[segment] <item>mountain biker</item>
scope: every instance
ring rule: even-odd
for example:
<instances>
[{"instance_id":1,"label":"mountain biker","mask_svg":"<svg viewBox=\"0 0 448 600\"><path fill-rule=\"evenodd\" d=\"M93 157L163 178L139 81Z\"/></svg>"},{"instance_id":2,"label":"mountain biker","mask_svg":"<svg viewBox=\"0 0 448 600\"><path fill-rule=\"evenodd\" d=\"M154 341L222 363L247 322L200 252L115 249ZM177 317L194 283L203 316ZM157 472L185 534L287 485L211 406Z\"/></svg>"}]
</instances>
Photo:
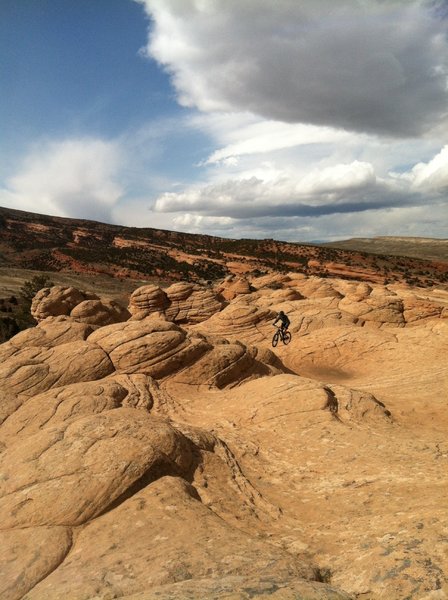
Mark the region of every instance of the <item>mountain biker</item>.
<instances>
[{"instance_id":1,"label":"mountain biker","mask_svg":"<svg viewBox=\"0 0 448 600\"><path fill-rule=\"evenodd\" d=\"M290 321L287 315L282 311L280 311L277 316L273 324L274 326L280 319L281 323L281 327L280 327L283 333L287 330L290 324Z\"/></svg>"}]
</instances>

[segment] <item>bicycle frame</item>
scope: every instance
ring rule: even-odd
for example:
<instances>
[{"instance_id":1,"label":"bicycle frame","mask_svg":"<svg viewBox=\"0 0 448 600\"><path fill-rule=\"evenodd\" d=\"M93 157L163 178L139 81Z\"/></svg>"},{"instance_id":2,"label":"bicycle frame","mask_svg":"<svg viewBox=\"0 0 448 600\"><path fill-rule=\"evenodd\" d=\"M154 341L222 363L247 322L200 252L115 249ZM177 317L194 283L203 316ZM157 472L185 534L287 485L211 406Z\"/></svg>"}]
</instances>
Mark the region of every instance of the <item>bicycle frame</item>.
<instances>
[{"instance_id":1,"label":"bicycle frame","mask_svg":"<svg viewBox=\"0 0 448 600\"><path fill-rule=\"evenodd\" d=\"M277 329L277 330L274 334L272 341L272 347L276 347L278 343L278 340L281 339L284 345L287 345L291 340L291 333L286 329L280 326L274 325Z\"/></svg>"}]
</instances>

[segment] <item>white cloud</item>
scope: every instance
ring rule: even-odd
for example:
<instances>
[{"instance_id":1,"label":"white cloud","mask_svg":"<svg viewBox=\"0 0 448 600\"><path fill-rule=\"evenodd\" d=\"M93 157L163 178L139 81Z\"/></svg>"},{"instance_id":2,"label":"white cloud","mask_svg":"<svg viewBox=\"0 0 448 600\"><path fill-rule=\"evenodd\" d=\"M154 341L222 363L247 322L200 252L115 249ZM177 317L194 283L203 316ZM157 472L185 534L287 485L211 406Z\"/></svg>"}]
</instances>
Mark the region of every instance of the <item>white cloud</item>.
<instances>
[{"instance_id":1,"label":"white cloud","mask_svg":"<svg viewBox=\"0 0 448 600\"><path fill-rule=\"evenodd\" d=\"M298 182L297 187L301 194L312 195L326 193L335 193L339 191L346 193L352 190L357 190L369 187L376 184L376 178L373 167L370 163L355 161L350 164L341 164L321 169L315 169Z\"/></svg>"},{"instance_id":2,"label":"white cloud","mask_svg":"<svg viewBox=\"0 0 448 600\"><path fill-rule=\"evenodd\" d=\"M5 189L0 190L0 197L2 205L22 210L53 215L101 220L110 222L111 210L123 195L123 189L116 180L116 173L120 165L121 155L118 146L114 143L92 138L82 138L36 144L17 172L7 180Z\"/></svg>"},{"instance_id":3,"label":"white cloud","mask_svg":"<svg viewBox=\"0 0 448 600\"><path fill-rule=\"evenodd\" d=\"M235 220L229 217L210 217L196 214L186 213L187 214L177 215L171 220L175 230L181 230L196 231L200 232L213 230L214 231L225 231L234 228L237 224Z\"/></svg>"},{"instance_id":4,"label":"white cloud","mask_svg":"<svg viewBox=\"0 0 448 600\"><path fill-rule=\"evenodd\" d=\"M244 218L279 214L300 215L319 214L325 212L340 212L340 205L344 205L346 210L365 210L364 204L376 205L387 188L387 184L377 179L372 164L355 161L350 164L340 164L322 169L315 169L304 176L299 176L293 171L280 171L268 165L262 165L257 176L246 177L242 173L239 178L202 186L195 186L178 193L169 192L158 197L154 205L154 210L160 212L188 212L195 211L202 214L238 218ZM389 196L393 191L391 186Z\"/></svg>"},{"instance_id":5,"label":"white cloud","mask_svg":"<svg viewBox=\"0 0 448 600\"><path fill-rule=\"evenodd\" d=\"M448 144L429 163L419 163L412 168L411 179L412 183L415 188L439 192L448 192Z\"/></svg>"},{"instance_id":6,"label":"white cloud","mask_svg":"<svg viewBox=\"0 0 448 600\"><path fill-rule=\"evenodd\" d=\"M333 239L358 235L422 235L447 236L447 220L440 217L446 213L448 196L447 191L448 156L447 147L427 163L412 166L404 173L377 174L372 163L355 161L310 170L307 174L299 174L291 170L276 169L268 164L260 167L258 175L245 178L243 173L232 179L188 187L179 193L166 193L159 196L153 207L155 211L180 214L173 219L174 227L193 232L225 233L232 237L273 237L292 240ZM419 218L413 225L411 218Z\"/></svg>"},{"instance_id":7,"label":"white cloud","mask_svg":"<svg viewBox=\"0 0 448 600\"><path fill-rule=\"evenodd\" d=\"M421 134L446 120L448 55L447 22L435 3L422 0L371 1L347 0L282 0L278 2L267 0L139 0L154 21L147 50L171 75L181 104L207 112L249 112L274 121L311 124L385 135L410 136Z\"/></svg>"},{"instance_id":8,"label":"white cloud","mask_svg":"<svg viewBox=\"0 0 448 600\"><path fill-rule=\"evenodd\" d=\"M243 156L264 154L279 150L312 144L348 143L353 136L347 132L326 127L322 127L300 124L291 124L275 121L261 119L250 113L213 113L211 114L196 115L189 120L189 126L198 128L210 135L222 147L212 153L203 163L211 165L223 162L225 166L235 166L238 162L237 158Z\"/></svg>"},{"instance_id":9,"label":"white cloud","mask_svg":"<svg viewBox=\"0 0 448 600\"><path fill-rule=\"evenodd\" d=\"M306 217L284 216L233 220L221 223L207 217L199 218L197 214L187 225L182 219L177 228L183 231L236 238L250 238L254 239L273 238L292 242L327 241L356 237L389 236L447 237L446 218L446 205L436 204L429 204L425 206L395 207L338 214L336 220L334 214Z\"/></svg>"},{"instance_id":10,"label":"white cloud","mask_svg":"<svg viewBox=\"0 0 448 600\"><path fill-rule=\"evenodd\" d=\"M231 0L139 0L151 17L148 51L171 75L180 103L194 109L123 132L114 142L89 137L37 144L0 191L0 204L24 210L140 226L184 230L236 237L273 237L292 240L332 239L357 235L447 235L445 217L448 182L448 146L440 150L446 139L448 47L447 22L440 9L447 3L419 0Z\"/></svg>"},{"instance_id":11,"label":"white cloud","mask_svg":"<svg viewBox=\"0 0 448 600\"><path fill-rule=\"evenodd\" d=\"M224 234L234 237L275 237L285 239L331 239L359 234L370 235L429 232L431 222L436 236L446 229L439 219L446 201L444 152L440 153L441 140L446 140L448 48L447 23L435 2L414 1L306 0L300 1L238 0L139 0L154 20L147 51L170 72L181 104L199 109L184 124L205 133L214 144L200 164L200 180L159 195L152 206L156 214L173 215L173 227L194 232ZM421 216L424 211L430 212L427 220Z\"/></svg>"}]
</instances>

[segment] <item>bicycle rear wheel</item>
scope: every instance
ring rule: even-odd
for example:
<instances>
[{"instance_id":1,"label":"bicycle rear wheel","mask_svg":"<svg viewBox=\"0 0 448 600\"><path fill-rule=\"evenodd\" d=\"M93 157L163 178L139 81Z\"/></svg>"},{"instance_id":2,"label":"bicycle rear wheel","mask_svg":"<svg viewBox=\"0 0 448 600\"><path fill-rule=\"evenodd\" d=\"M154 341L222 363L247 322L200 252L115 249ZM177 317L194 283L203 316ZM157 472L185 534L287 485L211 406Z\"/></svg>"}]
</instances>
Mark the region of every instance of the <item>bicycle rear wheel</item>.
<instances>
[{"instance_id":1,"label":"bicycle rear wheel","mask_svg":"<svg viewBox=\"0 0 448 600\"><path fill-rule=\"evenodd\" d=\"M286 346L291 341L292 337L290 332L288 331L287 331L283 333L283 342Z\"/></svg>"},{"instance_id":2,"label":"bicycle rear wheel","mask_svg":"<svg viewBox=\"0 0 448 600\"><path fill-rule=\"evenodd\" d=\"M272 346L275 347L277 346L280 335L278 331L275 333L274 334L272 340Z\"/></svg>"}]
</instances>

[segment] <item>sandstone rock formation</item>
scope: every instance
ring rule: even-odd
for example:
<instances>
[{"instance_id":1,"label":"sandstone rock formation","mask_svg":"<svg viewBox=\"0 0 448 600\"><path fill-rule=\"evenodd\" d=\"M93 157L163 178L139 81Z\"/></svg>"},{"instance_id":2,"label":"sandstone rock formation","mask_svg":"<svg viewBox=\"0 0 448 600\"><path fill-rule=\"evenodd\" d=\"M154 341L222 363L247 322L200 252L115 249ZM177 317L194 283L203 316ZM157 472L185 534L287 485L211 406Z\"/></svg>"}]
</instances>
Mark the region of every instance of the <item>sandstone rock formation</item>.
<instances>
[{"instance_id":1,"label":"sandstone rock formation","mask_svg":"<svg viewBox=\"0 0 448 600\"><path fill-rule=\"evenodd\" d=\"M177 323L197 323L206 320L222 308L222 303L212 289L182 282L169 286L165 291L170 302L170 306L165 312L167 318Z\"/></svg>"},{"instance_id":2,"label":"sandstone rock formation","mask_svg":"<svg viewBox=\"0 0 448 600\"><path fill-rule=\"evenodd\" d=\"M239 280L223 305L211 288L181 282L164 289L147 285L132 294L129 314L98 298L81 297L72 289L45 292L32 304L41 322L0 346L0 574L0 596L6 600L90 600L94 598L244 600L251 598L306 599L393 598L442 598L448 594L448 560L446 550L447 385L448 295L443 289L425 290L312 277L292 273ZM291 317L292 342L272 349L273 319L280 308Z\"/></svg>"},{"instance_id":3,"label":"sandstone rock formation","mask_svg":"<svg viewBox=\"0 0 448 600\"><path fill-rule=\"evenodd\" d=\"M0 389L7 391L11 401L0 402L0 422L10 415L12 410L14 410L29 398L55 387L72 383L99 379L113 372L113 366L108 356L100 347L86 342L78 341L51 348L32 347L21 349L0 365Z\"/></svg>"},{"instance_id":4,"label":"sandstone rock formation","mask_svg":"<svg viewBox=\"0 0 448 600\"><path fill-rule=\"evenodd\" d=\"M32 301L31 312L32 316L39 322L50 316L69 315L72 309L78 304L88 299L99 299L96 295L83 292L73 287L53 286L54 287L41 289L35 296Z\"/></svg>"},{"instance_id":5,"label":"sandstone rock formation","mask_svg":"<svg viewBox=\"0 0 448 600\"><path fill-rule=\"evenodd\" d=\"M137 319L141 319L146 317L150 314L156 312L163 312L169 305L169 301L167 295L159 286L153 285L148 285L137 288L131 295L128 308L133 317Z\"/></svg>"},{"instance_id":6,"label":"sandstone rock formation","mask_svg":"<svg viewBox=\"0 0 448 600\"><path fill-rule=\"evenodd\" d=\"M232 302L225 308L206 321L207 325L207 331L214 334L224 336L230 339L239 339L243 338L252 343L255 343L265 339L265 335L258 329L262 326L273 322L276 313L268 308L258 307L242 298L241 300ZM204 325L200 324L193 328L198 331L204 331Z\"/></svg>"},{"instance_id":7,"label":"sandstone rock formation","mask_svg":"<svg viewBox=\"0 0 448 600\"><path fill-rule=\"evenodd\" d=\"M93 331L92 327L84 323L80 323L75 321L69 317L60 316L58 317L48 317L42 321L35 327L23 330L6 343L0 345L0 360L3 361L15 354L18 350L33 347L49 348L58 345L71 342L86 340L89 335Z\"/></svg>"},{"instance_id":8,"label":"sandstone rock formation","mask_svg":"<svg viewBox=\"0 0 448 600\"><path fill-rule=\"evenodd\" d=\"M238 296L243 295L250 294L251 290L250 284L248 280L244 277L239 277L229 276L218 286L217 291L225 300L232 300Z\"/></svg>"},{"instance_id":9,"label":"sandstone rock formation","mask_svg":"<svg viewBox=\"0 0 448 600\"><path fill-rule=\"evenodd\" d=\"M184 282L180 282L170 286L164 290L154 285L143 286L134 291L130 299L129 308L133 320L141 320L151 315L158 316L163 316L170 321L181 324L190 323L197 323L205 320L221 309L222 303L211 289Z\"/></svg>"},{"instance_id":10,"label":"sandstone rock formation","mask_svg":"<svg viewBox=\"0 0 448 600\"><path fill-rule=\"evenodd\" d=\"M76 321L97 326L102 326L114 323L126 321L130 317L130 313L118 303L112 300L106 301L91 299L82 302L77 305L71 310L70 315Z\"/></svg>"},{"instance_id":11,"label":"sandstone rock formation","mask_svg":"<svg viewBox=\"0 0 448 600\"><path fill-rule=\"evenodd\" d=\"M62 315L70 316L76 321L96 326L101 326L126 320L130 317L129 312L115 301L102 301L95 294L87 293L72 287L56 286L49 288L43 288L37 293L33 299L31 309L31 313L38 323L49 317L54 317Z\"/></svg>"}]
</instances>

